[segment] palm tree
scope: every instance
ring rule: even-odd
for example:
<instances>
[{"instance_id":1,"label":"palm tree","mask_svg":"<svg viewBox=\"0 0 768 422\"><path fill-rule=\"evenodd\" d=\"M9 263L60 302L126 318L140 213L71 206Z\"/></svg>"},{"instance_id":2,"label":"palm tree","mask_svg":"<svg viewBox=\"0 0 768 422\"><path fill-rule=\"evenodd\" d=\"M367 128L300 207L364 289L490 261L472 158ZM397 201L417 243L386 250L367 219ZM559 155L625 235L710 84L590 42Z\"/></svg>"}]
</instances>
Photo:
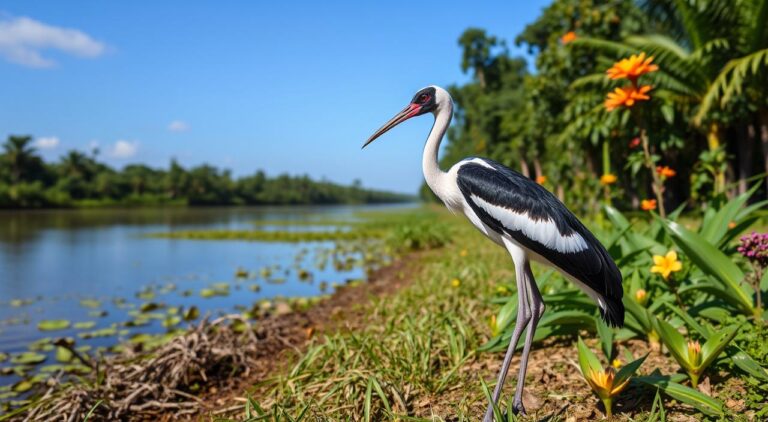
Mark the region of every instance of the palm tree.
<instances>
[{"instance_id":1,"label":"palm tree","mask_svg":"<svg viewBox=\"0 0 768 422\"><path fill-rule=\"evenodd\" d=\"M41 159L36 154L35 148L31 146L32 137L28 136L15 136L11 135L3 145L4 153L4 158L10 168L11 184L16 185L28 178L34 178L42 167Z\"/></svg>"},{"instance_id":2,"label":"palm tree","mask_svg":"<svg viewBox=\"0 0 768 422\"><path fill-rule=\"evenodd\" d=\"M739 11L739 23L733 27L738 37L735 47L737 57L733 58L722 68L705 94L694 120L701 121L715 108L725 108L733 105L737 98L744 99L755 109L759 130L765 170L768 174L768 100L766 96L768 89L768 23L768 0L739 0L733 8Z\"/></svg>"},{"instance_id":3,"label":"palm tree","mask_svg":"<svg viewBox=\"0 0 768 422\"><path fill-rule=\"evenodd\" d=\"M714 107L701 111L706 96L724 65L737 38L730 30L739 23L739 15L730 9L726 2L712 2L697 0L655 0L642 3L657 28L668 33L631 36L620 42L588 38L580 38L573 43L594 48L613 58L644 52L654 57L654 63L659 65L661 71L648 75L654 87L655 96L663 98L666 103L674 105L684 116L701 115L700 119L690 119L695 129L705 137L710 153L714 156L722 147L722 133L728 122L727 117ZM715 171L715 193L722 193L725 189L725 172L720 169ZM575 85L580 85L591 81L606 80L595 76L586 77Z\"/></svg>"}]
</instances>

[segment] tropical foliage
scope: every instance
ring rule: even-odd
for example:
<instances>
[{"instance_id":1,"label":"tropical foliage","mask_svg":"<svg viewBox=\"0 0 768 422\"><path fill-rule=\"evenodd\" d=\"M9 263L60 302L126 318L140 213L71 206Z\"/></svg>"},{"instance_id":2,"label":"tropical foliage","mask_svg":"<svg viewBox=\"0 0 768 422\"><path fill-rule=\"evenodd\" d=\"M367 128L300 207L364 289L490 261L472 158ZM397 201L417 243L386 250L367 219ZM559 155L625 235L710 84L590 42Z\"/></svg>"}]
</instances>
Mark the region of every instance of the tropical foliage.
<instances>
[{"instance_id":1,"label":"tropical foliage","mask_svg":"<svg viewBox=\"0 0 768 422\"><path fill-rule=\"evenodd\" d=\"M751 181L764 178L768 168L768 34L764 24L768 17L767 0L711 1L707 0L556 0L514 40L535 55L535 72L530 71L523 58L512 57L504 41L476 28L469 29L458 39L463 51L461 68L472 75L470 83L450 88L457 105L456 126L450 131L445 165L467 155L486 155L544 183L572 207L595 211L607 200L621 209L657 209L662 215L683 203L691 209L704 209L709 199L730 197L746 192ZM619 67L645 64L636 75L622 73ZM664 169L666 174L640 171L644 168ZM755 199L766 195L757 191Z\"/></svg>"}]
</instances>

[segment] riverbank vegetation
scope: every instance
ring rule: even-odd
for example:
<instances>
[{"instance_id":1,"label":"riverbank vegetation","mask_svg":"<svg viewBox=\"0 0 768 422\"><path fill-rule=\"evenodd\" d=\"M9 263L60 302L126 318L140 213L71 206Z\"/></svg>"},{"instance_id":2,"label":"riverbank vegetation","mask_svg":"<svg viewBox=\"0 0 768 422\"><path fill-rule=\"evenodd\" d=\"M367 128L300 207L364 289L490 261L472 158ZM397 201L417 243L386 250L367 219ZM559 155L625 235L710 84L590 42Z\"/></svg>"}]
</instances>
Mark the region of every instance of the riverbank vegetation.
<instances>
[{"instance_id":1,"label":"riverbank vegetation","mask_svg":"<svg viewBox=\"0 0 768 422\"><path fill-rule=\"evenodd\" d=\"M415 199L409 195L362 188L359 182L346 186L326 181L315 181L306 176L292 176L285 174L270 178L261 170L249 176L235 178L227 171L206 164L187 169L172 159L168 169L161 169L139 164L129 165L117 170L98 160L98 150L88 154L73 150L62 156L58 162L46 163L37 153L29 136L8 136L0 154L0 208L86 207L105 206L172 205L286 205L309 204L361 204L407 202Z\"/></svg>"}]
</instances>

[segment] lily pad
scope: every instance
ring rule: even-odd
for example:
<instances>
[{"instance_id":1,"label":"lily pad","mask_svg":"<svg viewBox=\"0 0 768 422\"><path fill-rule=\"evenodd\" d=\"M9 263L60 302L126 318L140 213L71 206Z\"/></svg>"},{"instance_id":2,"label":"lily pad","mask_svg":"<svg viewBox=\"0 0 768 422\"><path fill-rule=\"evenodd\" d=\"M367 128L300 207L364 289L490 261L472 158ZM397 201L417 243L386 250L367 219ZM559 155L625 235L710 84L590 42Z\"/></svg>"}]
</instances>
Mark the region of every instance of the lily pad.
<instances>
[{"instance_id":1,"label":"lily pad","mask_svg":"<svg viewBox=\"0 0 768 422\"><path fill-rule=\"evenodd\" d=\"M67 363L73 360L73 353L68 349L64 347L58 346L56 349L56 359L58 362Z\"/></svg>"},{"instance_id":2,"label":"lily pad","mask_svg":"<svg viewBox=\"0 0 768 422\"><path fill-rule=\"evenodd\" d=\"M72 326L76 329L91 329L96 325L96 321L84 321L82 322L77 322Z\"/></svg>"},{"instance_id":3,"label":"lily pad","mask_svg":"<svg viewBox=\"0 0 768 422\"><path fill-rule=\"evenodd\" d=\"M200 290L200 296L204 298L209 298L217 296L227 296L229 295L229 291L228 289L224 290L212 289L208 288L204 288Z\"/></svg>"},{"instance_id":4,"label":"lily pad","mask_svg":"<svg viewBox=\"0 0 768 422\"><path fill-rule=\"evenodd\" d=\"M117 334L117 329L114 327L108 327L110 328L105 328L97 330L86 332L79 333L78 335L80 338L87 339L103 337L108 337L113 336Z\"/></svg>"},{"instance_id":5,"label":"lily pad","mask_svg":"<svg viewBox=\"0 0 768 422\"><path fill-rule=\"evenodd\" d=\"M93 299L85 299L80 301L80 305L86 308L98 308L101 306L101 302L97 300Z\"/></svg>"},{"instance_id":6,"label":"lily pad","mask_svg":"<svg viewBox=\"0 0 768 422\"><path fill-rule=\"evenodd\" d=\"M153 302L147 302L149 303L144 303L140 306L139 310L143 313L155 311L155 310L160 309L166 305L162 304L161 304Z\"/></svg>"},{"instance_id":7,"label":"lily pad","mask_svg":"<svg viewBox=\"0 0 768 422\"><path fill-rule=\"evenodd\" d=\"M181 318L178 316L170 316L165 319L164 319L162 323L163 327L168 328L169 328L173 327L177 325L181 322Z\"/></svg>"},{"instance_id":8,"label":"lily pad","mask_svg":"<svg viewBox=\"0 0 768 422\"><path fill-rule=\"evenodd\" d=\"M104 310L92 310L94 311L89 311L88 315L91 317L104 317L108 315L108 312Z\"/></svg>"},{"instance_id":9,"label":"lily pad","mask_svg":"<svg viewBox=\"0 0 768 422\"><path fill-rule=\"evenodd\" d=\"M71 324L69 320L45 320L38 323L38 329L41 331L50 331L61 330L69 328Z\"/></svg>"},{"instance_id":10,"label":"lily pad","mask_svg":"<svg viewBox=\"0 0 768 422\"><path fill-rule=\"evenodd\" d=\"M183 314L183 317L185 321L189 321L194 320L198 318L200 313L199 309L195 306L192 306L186 310Z\"/></svg>"},{"instance_id":11,"label":"lily pad","mask_svg":"<svg viewBox=\"0 0 768 422\"><path fill-rule=\"evenodd\" d=\"M11 307L20 307L28 305L32 303L33 303L33 301L28 299L13 299L9 302Z\"/></svg>"},{"instance_id":12,"label":"lily pad","mask_svg":"<svg viewBox=\"0 0 768 422\"><path fill-rule=\"evenodd\" d=\"M7 354L0 352L0 363L4 362L10 357Z\"/></svg>"},{"instance_id":13,"label":"lily pad","mask_svg":"<svg viewBox=\"0 0 768 422\"><path fill-rule=\"evenodd\" d=\"M30 390L34 387L34 384L30 381L26 380L22 380L14 384L12 388L14 392L18 393L22 393L26 392Z\"/></svg>"},{"instance_id":14,"label":"lily pad","mask_svg":"<svg viewBox=\"0 0 768 422\"><path fill-rule=\"evenodd\" d=\"M46 360L46 355L40 353L32 352L24 352L19 354L11 356L11 363L22 365L36 365L41 363Z\"/></svg>"}]
</instances>

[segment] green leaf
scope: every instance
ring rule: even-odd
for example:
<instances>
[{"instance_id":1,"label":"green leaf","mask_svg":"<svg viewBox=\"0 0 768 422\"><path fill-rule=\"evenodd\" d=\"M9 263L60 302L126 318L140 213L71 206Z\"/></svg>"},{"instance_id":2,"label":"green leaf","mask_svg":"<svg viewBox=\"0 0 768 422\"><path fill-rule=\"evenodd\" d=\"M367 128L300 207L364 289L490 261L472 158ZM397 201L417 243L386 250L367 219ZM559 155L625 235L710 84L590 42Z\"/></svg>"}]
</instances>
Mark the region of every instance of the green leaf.
<instances>
[{"instance_id":1,"label":"green leaf","mask_svg":"<svg viewBox=\"0 0 768 422\"><path fill-rule=\"evenodd\" d=\"M755 377L756 378L764 380L768 380L768 371L764 368L741 349L736 346L732 345L727 347L726 348L726 352L730 357L731 361L740 369L746 373Z\"/></svg>"},{"instance_id":2,"label":"green leaf","mask_svg":"<svg viewBox=\"0 0 768 422\"><path fill-rule=\"evenodd\" d=\"M602 372L603 368L597 357L586 345L579 336L577 345L580 368L584 377L589 377L592 372Z\"/></svg>"},{"instance_id":3,"label":"green leaf","mask_svg":"<svg viewBox=\"0 0 768 422\"><path fill-rule=\"evenodd\" d=\"M66 320L45 320L39 322L37 326L40 331L51 331L67 329L70 325L70 321Z\"/></svg>"},{"instance_id":4,"label":"green leaf","mask_svg":"<svg viewBox=\"0 0 768 422\"><path fill-rule=\"evenodd\" d=\"M42 363L46 360L46 355L38 353L30 352L24 352L19 354L11 356L11 363L25 365L34 365Z\"/></svg>"},{"instance_id":5,"label":"green leaf","mask_svg":"<svg viewBox=\"0 0 768 422\"><path fill-rule=\"evenodd\" d=\"M668 221L663 221L665 227L670 234L673 240L683 251L690 260L705 273L711 276L722 283L726 289L730 289L739 300L740 309L749 315L753 314L753 306L752 301L741 282L744 278L743 272L732 260L699 235L688 230L676 222Z\"/></svg>"},{"instance_id":6,"label":"green leaf","mask_svg":"<svg viewBox=\"0 0 768 422\"><path fill-rule=\"evenodd\" d=\"M658 388L664 393L674 399L692 406L706 414L713 416L723 416L723 406L721 402L706 395L696 390L671 381L669 377L657 376L634 377L636 381Z\"/></svg>"},{"instance_id":7,"label":"green leaf","mask_svg":"<svg viewBox=\"0 0 768 422\"><path fill-rule=\"evenodd\" d=\"M518 302L517 296L516 292L514 295L510 296L508 300L500 309L497 315L496 324L498 332L503 332L509 325L512 322L516 319L516 314Z\"/></svg>"},{"instance_id":8,"label":"green leaf","mask_svg":"<svg viewBox=\"0 0 768 422\"><path fill-rule=\"evenodd\" d=\"M760 184L756 184L748 191L729 201L709 219L703 221L700 235L710 243L715 245L719 243L728 230L728 226L731 221L735 221L740 210L746 202L754 193Z\"/></svg>"},{"instance_id":9,"label":"green leaf","mask_svg":"<svg viewBox=\"0 0 768 422\"><path fill-rule=\"evenodd\" d=\"M687 349L687 341L677 330L664 320L658 319L655 322L660 337L678 363L686 369L692 369L693 367L689 361Z\"/></svg>"},{"instance_id":10,"label":"green leaf","mask_svg":"<svg viewBox=\"0 0 768 422\"><path fill-rule=\"evenodd\" d=\"M615 376L614 385L619 385L634 375L645 360L648 355L646 355L629 363L621 368Z\"/></svg>"},{"instance_id":11,"label":"green leaf","mask_svg":"<svg viewBox=\"0 0 768 422\"><path fill-rule=\"evenodd\" d=\"M701 349L702 357L702 362L700 366L702 370L708 367L725 348L728 344L735 336L739 327L737 324L729 327L725 328L711 336L704 344Z\"/></svg>"},{"instance_id":12,"label":"green leaf","mask_svg":"<svg viewBox=\"0 0 768 422\"><path fill-rule=\"evenodd\" d=\"M364 421L369 422L371 421L371 412L372 386L372 381L369 377L364 400Z\"/></svg>"},{"instance_id":13,"label":"green leaf","mask_svg":"<svg viewBox=\"0 0 768 422\"><path fill-rule=\"evenodd\" d=\"M595 327L601 342L601 347L606 358L606 359L610 360L613 356L613 337L614 332L601 318L595 317Z\"/></svg>"},{"instance_id":14,"label":"green leaf","mask_svg":"<svg viewBox=\"0 0 768 422\"><path fill-rule=\"evenodd\" d=\"M617 209L609 205L604 205L604 209L608 217L614 225L618 228L623 231L630 227L630 223L622 213Z\"/></svg>"},{"instance_id":15,"label":"green leaf","mask_svg":"<svg viewBox=\"0 0 768 422\"><path fill-rule=\"evenodd\" d=\"M71 361L73 357L73 353L68 349L64 347L58 346L56 348L56 359L58 362L67 363Z\"/></svg>"}]
</instances>

